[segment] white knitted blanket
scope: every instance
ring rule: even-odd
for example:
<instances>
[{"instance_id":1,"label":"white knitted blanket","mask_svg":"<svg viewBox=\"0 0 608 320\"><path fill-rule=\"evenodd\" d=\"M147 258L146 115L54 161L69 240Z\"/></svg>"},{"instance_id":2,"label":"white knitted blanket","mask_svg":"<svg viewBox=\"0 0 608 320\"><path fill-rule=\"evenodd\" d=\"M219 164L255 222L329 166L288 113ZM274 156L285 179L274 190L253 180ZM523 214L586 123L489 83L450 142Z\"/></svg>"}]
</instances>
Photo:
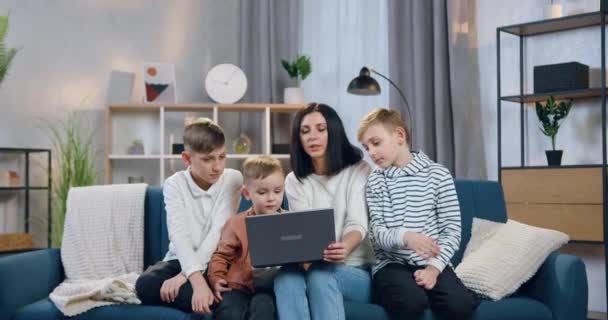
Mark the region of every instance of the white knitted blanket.
<instances>
[{"instance_id":1,"label":"white knitted blanket","mask_svg":"<svg viewBox=\"0 0 608 320\"><path fill-rule=\"evenodd\" d=\"M61 312L67 316L74 316L96 307L118 303L126 303L139 304L134 288L135 282L143 267L143 224L146 184L128 184L71 188L68 196L66 217L61 252L62 261L67 279L50 294L50 298Z\"/></svg>"}]
</instances>

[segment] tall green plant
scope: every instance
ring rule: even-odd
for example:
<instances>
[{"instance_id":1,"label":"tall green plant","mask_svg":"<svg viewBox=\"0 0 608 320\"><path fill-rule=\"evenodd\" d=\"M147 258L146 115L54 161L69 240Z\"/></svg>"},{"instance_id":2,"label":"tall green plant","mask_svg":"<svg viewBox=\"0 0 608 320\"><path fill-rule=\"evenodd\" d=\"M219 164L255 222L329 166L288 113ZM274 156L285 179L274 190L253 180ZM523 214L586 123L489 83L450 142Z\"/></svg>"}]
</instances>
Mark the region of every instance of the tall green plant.
<instances>
[{"instance_id":1,"label":"tall green plant","mask_svg":"<svg viewBox=\"0 0 608 320\"><path fill-rule=\"evenodd\" d=\"M0 16L0 84L2 83L8 71L12 61L15 56L17 52L17 48L7 48L5 41L6 36L8 32L9 22L9 16L8 14L4 16Z\"/></svg>"},{"instance_id":2,"label":"tall green plant","mask_svg":"<svg viewBox=\"0 0 608 320\"><path fill-rule=\"evenodd\" d=\"M94 132L82 125L81 118L74 113L69 113L67 120L55 124L48 122L47 123L53 142L55 157L55 172L53 190L52 228L51 241L53 247L60 247L63 235L63 228L65 220L66 210L66 204L69 191L71 187L88 186L96 183L97 173L95 166L95 152L92 142Z\"/></svg>"},{"instance_id":3,"label":"tall green plant","mask_svg":"<svg viewBox=\"0 0 608 320\"><path fill-rule=\"evenodd\" d=\"M295 60L291 63L283 58L281 61L282 65L289 75L291 79L295 82L296 86L299 86L301 81L303 81L311 72L311 62L309 57L305 55L298 55Z\"/></svg>"},{"instance_id":4,"label":"tall green plant","mask_svg":"<svg viewBox=\"0 0 608 320\"><path fill-rule=\"evenodd\" d=\"M551 138L552 146L552 150L555 150L556 137L562 122L562 120L566 118L572 106L572 100L562 101L560 103L556 103L553 96L549 96L544 106L539 102L535 103L536 107L535 107L537 116L542 125L540 129L543 134Z\"/></svg>"}]
</instances>

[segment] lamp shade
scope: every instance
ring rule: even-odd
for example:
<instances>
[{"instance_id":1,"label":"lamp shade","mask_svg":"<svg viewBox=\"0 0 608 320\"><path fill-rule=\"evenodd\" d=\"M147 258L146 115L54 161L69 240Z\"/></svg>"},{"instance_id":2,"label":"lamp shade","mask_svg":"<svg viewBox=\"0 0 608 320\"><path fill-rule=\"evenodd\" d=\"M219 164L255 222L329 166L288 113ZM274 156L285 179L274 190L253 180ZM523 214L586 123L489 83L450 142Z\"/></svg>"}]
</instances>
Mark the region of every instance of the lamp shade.
<instances>
[{"instance_id":1,"label":"lamp shade","mask_svg":"<svg viewBox=\"0 0 608 320\"><path fill-rule=\"evenodd\" d=\"M352 94L369 96L370 95L379 95L381 92L380 86L376 80L370 76L370 71L367 67L363 67L360 72L359 76L353 79L348 86L347 91Z\"/></svg>"}]
</instances>

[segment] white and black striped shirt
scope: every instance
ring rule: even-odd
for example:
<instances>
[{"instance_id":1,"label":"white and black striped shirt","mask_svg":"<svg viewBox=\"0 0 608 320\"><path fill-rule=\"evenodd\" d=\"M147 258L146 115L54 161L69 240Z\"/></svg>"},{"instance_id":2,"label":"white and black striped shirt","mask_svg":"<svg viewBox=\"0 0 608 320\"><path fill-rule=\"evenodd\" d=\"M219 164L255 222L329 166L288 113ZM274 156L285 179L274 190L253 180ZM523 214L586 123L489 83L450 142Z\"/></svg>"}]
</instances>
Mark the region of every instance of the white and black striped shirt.
<instances>
[{"instance_id":1,"label":"white and black striped shirt","mask_svg":"<svg viewBox=\"0 0 608 320\"><path fill-rule=\"evenodd\" d=\"M384 169L378 168L373 171L368 180L366 191L370 220L370 233L377 261L372 270L374 274L389 263L397 263L418 266L432 265L440 271L450 264L450 260L459 247L461 238L461 220L459 204L452 177L448 169L432 161L422 152L412 153L413 159L403 168L391 167ZM435 239L440 249L440 255L426 260L404 245L403 236L406 232L414 232L421 233Z\"/></svg>"}]
</instances>

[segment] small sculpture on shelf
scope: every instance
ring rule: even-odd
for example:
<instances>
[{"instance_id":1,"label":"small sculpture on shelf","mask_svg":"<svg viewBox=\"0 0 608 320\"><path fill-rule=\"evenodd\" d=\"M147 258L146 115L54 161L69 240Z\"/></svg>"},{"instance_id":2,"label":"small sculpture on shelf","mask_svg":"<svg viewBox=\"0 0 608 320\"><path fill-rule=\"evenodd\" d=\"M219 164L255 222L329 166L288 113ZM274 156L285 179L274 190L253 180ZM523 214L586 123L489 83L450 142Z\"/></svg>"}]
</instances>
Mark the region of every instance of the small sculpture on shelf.
<instances>
[{"instance_id":1,"label":"small sculpture on shelf","mask_svg":"<svg viewBox=\"0 0 608 320\"><path fill-rule=\"evenodd\" d=\"M556 141L556 137L563 120L567 117L572 106L572 100L556 102L553 96L548 96L545 106L543 106L540 102L536 102L536 108L535 108L537 116L542 125L540 129L543 134L551 138L552 146L552 150L546 150L546 155L549 166L560 166L563 152L562 150L555 150Z\"/></svg>"},{"instance_id":2,"label":"small sculpture on shelf","mask_svg":"<svg viewBox=\"0 0 608 320\"><path fill-rule=\"evenodd\" d=\"M233 151L237 154L249 154L251 149L252 142L250 138L245 133L241 133L237 139L233 142Z\"/></svg>"},{"instance_id":3,"label":"small sculpture on shelf","mask_svg":"<svg viewBox=\"0 0 608 320\"><path fill-rule=\"evenodd\" d=\"M0 187L17 187L21 186L21 183L19 175L16 171L12 171L0 168Z\"/></svg>"},{"instance_id":4,"label":"small sculpture on shelf","mask_svg":"<svg viewBox=\"0 0 608 320\"><path fill-rule=\"evenodd\" d=\"M140 183L145 183L145 178L142 176L129 176L128 178L128 182L129 184Z\"/></svg>"},{"instance_id":5,"label":"small sculpture on shelf","mask_svg":"<svg viewBox=\"0 0 608 320\"><path fill-rule=\"evenodd\" d=\"M133 141L132 145L128 147L127 153L130 155L143 155L144 153L144 147L143 142L141 139L137 139Z\"/></svg>"}]
</instances>

